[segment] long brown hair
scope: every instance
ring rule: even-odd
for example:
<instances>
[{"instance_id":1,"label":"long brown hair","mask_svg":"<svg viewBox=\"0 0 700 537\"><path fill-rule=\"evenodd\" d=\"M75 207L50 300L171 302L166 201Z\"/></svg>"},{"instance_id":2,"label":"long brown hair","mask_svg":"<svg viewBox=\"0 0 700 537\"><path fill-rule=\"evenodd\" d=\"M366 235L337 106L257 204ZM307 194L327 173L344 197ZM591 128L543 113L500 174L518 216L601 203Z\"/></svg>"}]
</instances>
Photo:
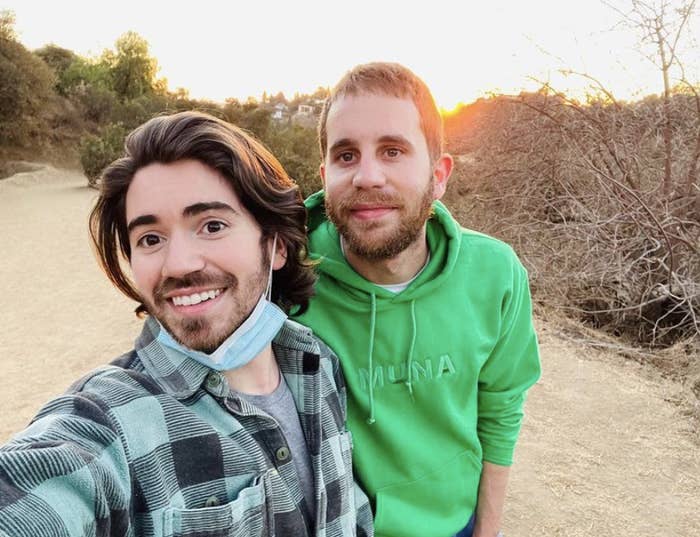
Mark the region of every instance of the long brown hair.
<instances>
[{"instance_id":1,"label":"long brown hair","mask_svg":"<svg viewBox=\"0 0 700 537\"><path fill-rule=\"evenodd\" d=\"M425 82L407 68L397 63L381 62L375 62L356 66L347 72L331 91L330 95L325 102L320 118L318 128L319 142L322 160L325 160L327 147L327 120L329 111L335 101L347 95L354 96L362 93L392 96L399 98L412 100L418 111L421 128L426 140L431 160L436 161L443 152L443 125L442 118L432 95Z\"/></svg>"},{"instance_id":2,"label":"long brown hair","mask_svg":"<svg viewBox=\"0 0 700 537\"><path fill-rule=\"evenodd\" d=\"M259 142L237 127L209 115L197 112L183 112L172 115L153 118L130 133L125 141L125 155L112 163L103 172L100 179L100 194L89 218L90 232L100 265L117 288L127 296L140 303L136 313L144 313L146 309L138 292L130 278L124 272L120 260L130 260L131 252L127 229L125 199L130 184L139 169L155 162L167 164L185 159L195 159L216 170L224 176L243 205L253 216L261 228L263 241L277 233L288 251L285 266L273 273L272 299L288 311L295 307L298 313L305 311L312 295L315 278L312 266L307 257L306 212L298 187L288 176L276 158Z\"/></svg>"}]
</instances>

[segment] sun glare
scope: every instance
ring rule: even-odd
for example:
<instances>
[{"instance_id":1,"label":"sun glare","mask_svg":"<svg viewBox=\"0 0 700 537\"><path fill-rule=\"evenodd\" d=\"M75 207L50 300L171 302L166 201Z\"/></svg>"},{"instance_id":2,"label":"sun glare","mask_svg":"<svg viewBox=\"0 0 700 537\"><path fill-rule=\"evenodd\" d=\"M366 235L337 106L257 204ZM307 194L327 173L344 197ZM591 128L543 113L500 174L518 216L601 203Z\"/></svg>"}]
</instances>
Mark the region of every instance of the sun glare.
<instances>
[{"instance_id":1,"label":"sun glare","mask_svg":"<svg viewBox=\"0 0 700 537\"><path fill-rule=\"evenodd\" d=\"M537 90L537 81L560 81L557 72L564 68L594 74L625 97L650 89L658 91L657 70L641 53L638 37L630 29L612 28L616 15L602 2L585 3L570 1L529 3L501 1L490 3L458 3L445 0L432 0L430 7L402 8L399 23L394 3L358 0L353 10L335 11L320 0L302 0L296 3L274 3L269 9L250 3L224 3L202 0L197 4L200 13L217 12L203 24L197 24L196 16L184 11L164 9L165 4L124 0L117 5L75 0L82 16L64 18L64 5L33 0L6 0L4 7L15 12L17 32L24 44L32 50L51 42L85 56L98 55L120 35L132 29L147 40L172 91L179 87L187 89L192 97L222 101L230 97L241 100L282 91L288 99L296 93L313 93L318 86L331 87L349 67L369 61L396 61L410 67L429 84L440 107L448 113L462 104L493 94ZM570 78L561 85L562 89L581 87L583 81ZM438 17L440 24L432 24L431 16Z\"/></svg>"}]
</instances>

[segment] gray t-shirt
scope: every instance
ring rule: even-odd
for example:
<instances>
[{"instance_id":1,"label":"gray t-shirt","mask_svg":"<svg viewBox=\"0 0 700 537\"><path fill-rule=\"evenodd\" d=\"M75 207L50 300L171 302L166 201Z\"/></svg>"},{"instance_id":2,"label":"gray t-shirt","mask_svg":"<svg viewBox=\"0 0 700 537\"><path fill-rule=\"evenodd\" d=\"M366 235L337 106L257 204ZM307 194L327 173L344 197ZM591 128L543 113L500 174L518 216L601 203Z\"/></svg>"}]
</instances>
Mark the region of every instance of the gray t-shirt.
<instances>
[{"instance_id":1,"label":"gray t-shirt","mask_svg":"<svg viewBox=\"0 0 700 537\"><path fill-rule=\"evenodd\" d=\"M310 511L309 515L313 520L314 492L314 482L311 462L306 442L293 396L283 376L280 374L280 384L272 393L265 395L255 395L239 393L242 398L267 413L278 422L287 441L298 476L300 485Z\"/></svg>"}]
</instances>

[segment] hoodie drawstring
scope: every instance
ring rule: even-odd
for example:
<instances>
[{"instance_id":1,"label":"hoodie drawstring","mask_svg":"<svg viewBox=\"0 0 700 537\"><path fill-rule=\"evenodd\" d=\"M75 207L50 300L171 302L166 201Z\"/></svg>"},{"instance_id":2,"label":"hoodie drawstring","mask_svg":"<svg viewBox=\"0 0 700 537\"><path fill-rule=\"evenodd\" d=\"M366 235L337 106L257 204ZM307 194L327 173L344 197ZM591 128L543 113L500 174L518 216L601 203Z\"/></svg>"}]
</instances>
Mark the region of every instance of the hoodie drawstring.
<instances>
[{"instance_id":1,"label":"hoodie drawstring","mask_svg":"<svg viewBox=\"0 0 700 537\"><path fill-rule=\"evenodd\" d=\"M412 336L406 363L407 371L407 378L406 385L409 391L410 396L413 400L412 375L412 361L417 333L417 327L415 311L415 300L411 300L411 310L412 332Z\"/></svg>"},{"instance_id":2,"label":"hoodie drawstring","mask_svg":"<svg viewBox=\"0 0 700 537\"><path fill-rule=\"evenodd\" d=\"M368 389L369 393L369 415L366 421L368 425L373 425L376 421L375 416L374 393L373 362L373 354L375 337L376 317L376 295L371 293L370 332L368 353L369 385ZM411 300L411 312L412 332L410 344L406 362L407 374L407 379L405 383L411 397L413 400L412 372L412 360L414 352L417 335L417 326L415 308L415 300Z\"/></svg>"},{"instance_id":3,"label":"hoodie drawstring","mask_svg":"<svg viewBox=\"0 0 700 537\"><path fill-rule=\"evenodd\" d=\"M371 306L370 329L369 347L368 351L369 373L369 407L370 412L367 420L367 424L371 425L375 423L374 409L373 376L373 351L375 335L376 309L376 297L373 292L371 295Z\"/></svg>"}]
</instances>

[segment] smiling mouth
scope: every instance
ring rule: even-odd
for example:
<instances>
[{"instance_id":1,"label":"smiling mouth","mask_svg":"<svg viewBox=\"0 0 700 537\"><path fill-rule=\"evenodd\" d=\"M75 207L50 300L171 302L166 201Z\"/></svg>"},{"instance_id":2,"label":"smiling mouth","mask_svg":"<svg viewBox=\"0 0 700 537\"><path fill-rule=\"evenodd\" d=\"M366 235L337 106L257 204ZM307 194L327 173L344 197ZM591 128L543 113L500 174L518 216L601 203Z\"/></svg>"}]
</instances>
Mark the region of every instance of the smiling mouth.
<instances>
[{"instance_id":1,"label":"smiling mouth","mask_svg":"<svg viewBox=\"0 0 700 537\"><path fill-rule=\"evenodd\" d=\"M350 209L350 214L357 218L361 219L361 220L378 218L383 216L395 210L397 208L393 206L358 206Z\"/></svg>"},{"instance_id":2,"label":"smiling mouth","mask_svg":"<svg viewBox=\"0 0 700 537\"><path fill-rule=\"evenodd\" d=\"M218 297L224 290L224 288L220 288L218 289L210 290L202 292L185 295L174 296L170 298L171 301L174 306L186 306L195 305Z\"/></svg>"}]
</instances>

